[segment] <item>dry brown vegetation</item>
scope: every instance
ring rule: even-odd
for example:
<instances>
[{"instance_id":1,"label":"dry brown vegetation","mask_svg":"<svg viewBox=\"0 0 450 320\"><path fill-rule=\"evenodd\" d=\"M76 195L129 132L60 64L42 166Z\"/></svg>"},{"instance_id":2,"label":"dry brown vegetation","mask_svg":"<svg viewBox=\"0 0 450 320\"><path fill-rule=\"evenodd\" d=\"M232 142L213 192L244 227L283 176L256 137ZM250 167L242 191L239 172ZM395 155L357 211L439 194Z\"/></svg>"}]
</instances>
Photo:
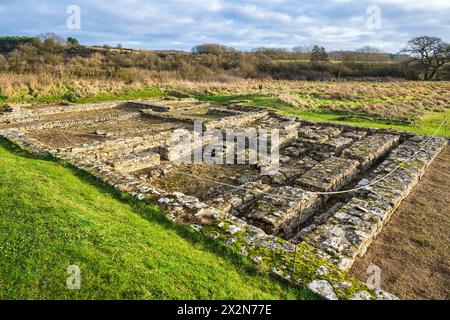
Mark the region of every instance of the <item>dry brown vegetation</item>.
<instances>
[{"instance_id":1,"label":"dry brown vegetation","mask_svg":"<svg viewBox=\"0 0 450 320\"><path fill-rule=\"evenodd\" d=\"M46 74L40 76L31 74L8 74L2 73L0 77L0 97L12 102L31 101L57 102L62 99L68 101L105 94L118 94L142 90L143 95L148 88L157 88L169 94L193 96L212 95L241 97L258 95L276 99L281 103L295 108L339 112L350 114L367 115L382 118L391 118L416 119L429 112L444 112L449 111L450 103L450 82L446 81L436 82L414 82L410 81L378 82L345 81L341 82L312 82L302 81L241 79L232 77L222 77L218 79L206 81L193 81L156 78L149 74L139 80L131 82L113 79L66 78L62 79Z\"/></svg>"},{"instance_id":2,"label":"dry brown vegetation","mask_svg":"<svg viewBox=\"0 0 450 320\"><path fill-rule=\"evenodd\" d=\"M348 113L360 113L385 118L416 118L428 112L438 112L447 111L450 106L450 82L412 82L408 81L386 82L360 82L356 81L330 82L282 81L269 81L243 80L232 82L203 82L171 81L170 86L182 91L191 92L198 94L217 94L242 96L260 94L275 97L287 104L297 108L318 109ZM262 90L258 86L262 84Z\"/></svg>"}]
</instances>

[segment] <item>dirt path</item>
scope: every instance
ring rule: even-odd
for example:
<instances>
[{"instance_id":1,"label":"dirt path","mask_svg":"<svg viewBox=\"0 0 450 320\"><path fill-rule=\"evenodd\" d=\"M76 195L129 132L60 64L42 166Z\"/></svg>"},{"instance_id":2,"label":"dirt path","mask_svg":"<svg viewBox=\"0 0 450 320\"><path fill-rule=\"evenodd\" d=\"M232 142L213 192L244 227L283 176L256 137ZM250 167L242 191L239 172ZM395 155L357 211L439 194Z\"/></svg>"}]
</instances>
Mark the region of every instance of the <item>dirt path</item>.
<instances>
[{"instance_id":1,"label":"dirt path","mask_svg":"<svg viewBox=\"0 0 450 320\"><path fill-rule=\"evenodd\" d=\"M375 264L381 268L381 278L382 288L395 294L402 299L450 299L450 147L447 147L436 159L422 180L394 214L390 221L369 248L365 256L356 262L351 273L361 280L367 279L366 271L370 264Z\"/></svg>"}]
</instances>

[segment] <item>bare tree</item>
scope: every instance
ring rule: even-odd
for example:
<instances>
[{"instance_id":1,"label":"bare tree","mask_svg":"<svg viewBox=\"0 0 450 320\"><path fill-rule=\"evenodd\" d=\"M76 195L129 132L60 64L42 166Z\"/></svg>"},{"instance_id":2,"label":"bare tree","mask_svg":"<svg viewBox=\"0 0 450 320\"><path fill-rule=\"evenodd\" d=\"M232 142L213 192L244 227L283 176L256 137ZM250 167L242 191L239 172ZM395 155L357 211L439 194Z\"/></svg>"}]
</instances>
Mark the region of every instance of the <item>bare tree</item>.
<instances>
[{"instance_id":1,"label":"bare tree","mask_svg":"<svg viewBox=\"0 0 450 320\"><path fill-rule=\"evenodd\" d=\"M406 48L403 49L402 52L410 54L422 67L424 71L424 80L430 80L434 78L437 72L443 69L444 65L450 62L450 44L437 37L422 36L411 39L407 44Z\"/></svg>"},{"instance_id":2,"label":"bare tree","mask_svg":"<svg viewBox=\"0 0 450 320\"><path fill-rule=\"evenodd\" d=\"M48 40L54 41L56 43L62 45L66 44L66 40L61 36L55 33L51 33L45 33L38 35L38 38L42 41L40 42L44 42Z\"/></svg>"},{"instance_id":3,"label":"bare tree","mask_svg":"<svg viewBox=\"0 0 450 320\"><path fill-rule=\"evenodd\" d=\"M328 61L328 55L326 52L325 48L315 45L312 49L310 56L310 62L327 61Z\"/></svg>"},{"instance_id":4,"label":"bare tree","mask_svg":"<svg viewBox=\"0 0 450 320\"><path fill-rule=\"evenodd\" d=\"M297 53L311 53L312 49L312 46L308 46L306 45L304 46L299 46L292 48L292 52Z\"/></svg>"}]
</instances>

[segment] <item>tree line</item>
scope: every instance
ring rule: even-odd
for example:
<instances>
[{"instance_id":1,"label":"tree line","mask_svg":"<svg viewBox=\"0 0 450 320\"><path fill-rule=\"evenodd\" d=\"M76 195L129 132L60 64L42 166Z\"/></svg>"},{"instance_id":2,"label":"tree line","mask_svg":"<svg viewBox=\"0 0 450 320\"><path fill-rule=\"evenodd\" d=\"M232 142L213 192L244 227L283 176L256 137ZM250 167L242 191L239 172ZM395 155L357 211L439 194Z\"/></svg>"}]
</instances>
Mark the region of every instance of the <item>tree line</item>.
<instances>
[{"instance_id":1,"label":"tree line","mask_svg":"<svg viewBox=\"0 0 450 320\"><path fill-rule=\"evenodd\" d=\"M159 76L163 74L170 78L196 80L215 79L224 79L237 77L306 80L367 79L394 78L417 80L450 80L449 55L449 44L438 38L425 36L411 39L401 52L394 54L382 52L376 48L366 47L353 51L335 51L327 52L325 48L319 46L287 48L258 48L248 51L242 51L218 44L204 44L193 47L191 52L175 51L158 51L125 49L120 44L115 47L107 46L83 46L74 38L65 39L52 33L31 37L0 37L0 72L27 73L48 73L60 76L119 79L132 82L149 75Z\"/></svg>"}]
</instances>

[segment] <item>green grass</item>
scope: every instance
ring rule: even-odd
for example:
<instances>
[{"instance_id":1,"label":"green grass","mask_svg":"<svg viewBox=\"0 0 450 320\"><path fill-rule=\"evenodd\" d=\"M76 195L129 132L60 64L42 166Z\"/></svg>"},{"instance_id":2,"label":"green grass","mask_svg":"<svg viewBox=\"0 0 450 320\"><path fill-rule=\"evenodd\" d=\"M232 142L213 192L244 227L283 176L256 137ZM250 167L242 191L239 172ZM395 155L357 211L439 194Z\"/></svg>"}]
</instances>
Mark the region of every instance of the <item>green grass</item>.
<instances>
[{"instance_id":1,"label":"green grass","mask_svg":"<svg viewBox=\"0 0 450 320\"><path fill-rule=\"evenodd\" d=\"M290 106L277 98L263 95L246 95L242 96L224 95L211 95L198 95L195 97L201 100L219 104L227 104L235 100L249 100L247 105L252 106L263 107L277 112L284 115L294 115L306 120L322 122L329 122L347 124L356 126L378 128L389 128L412 133L430 135L434 134L444 119L447 118L447 122L436 134L446 136L450 136L450 110L443 112L430 112L422 117L413 124L407 123L393 119L381 119L364 116L345 114L317 108L313 109L301 109Z\"/></svg>"},{"instance_id":2,"label":"green grass","mask_svg":"<svg viewBox=\"0 0 450 320\"><path fill-rule=\"evenodd\" d=\"M51 94L42 94L40 93L30 94L29 90L18 91L14 97L9 97L0 95L0 104L13 103L85 103L104 102L122 100L144 99L147 98L162 97L164 94L158 86L144 86L140 88L129 88L117 89L109 91L100 91L99 93L92 95L78 91L75 89L63 86L59 88L55 88Z\"/></svg>"},{"instance_id":3,"label":"green grass","mask_svg":"<svg viewBox=\"0 0 450 320\"><path fill-rule=\"evenodd\" d=\"M381 128L390 128L412 133L432 135L446 116L449 122L439 131L437 135L450 136L450 110L439 112L428 112L413 123L409 123L401 119L381 119L373 116L356 114L350 111L345 113L329 110L326 106L344 106L355 107L362 103L379 103L389 105L393 102L387 98L378 98L362 95L361 101L356 101L324 98L320 96L299 93L300 97L314 107L306 109L295 108L275 97L263 95L232 95L210 94L196 95L168 88L164 90L156 86L146 86L139 88L126 88L119 90L101 92L95 95L85 95L70 88L63 88L53 95L31 96L27 91L13 99L0 95L0 103L66 103L88 103L140 99L169 96L176 97L195 97L200 100L220 104L227 104L234 100L249 100L248 105L267 108L285 115L296 115L306 120L330 122L366 127ZM404 96L404 100L411 100L414 96Z\"/></svg>"},{"instance_id":4,"label":"green grass","mask_svg":"<svg viewBox=\"0 0 450 320\"><path fill-rule=\"evenodd\" d=\"M104 92L97 95L77 98L72 101L78 103L84 103L103 102L119 100L126 100L141 99L158 97L162 97L164 94L160 89L156 87L151 86L149 87L144 87L140 89L128 89L116 92Z\"/></svg>"},{"instance_id":5,"label":"green grass","mask_svg":"<svg viewBox=\"0 0 450 320\"><path fill-rule=\"evenodd\" d=\"M166 219L156 208L118 193L88 175L61 162L32 157L4 140L0 140L0 275L0 299L258 299L292 299L315 298L308 290L291 286L279 279L256 271L250 263L212 239L205 238L188 227L175 225ZM80 290L70 290L66 288L67 267L74 264L80 266L82 277Z\"/></svg>"}]
</instances>

